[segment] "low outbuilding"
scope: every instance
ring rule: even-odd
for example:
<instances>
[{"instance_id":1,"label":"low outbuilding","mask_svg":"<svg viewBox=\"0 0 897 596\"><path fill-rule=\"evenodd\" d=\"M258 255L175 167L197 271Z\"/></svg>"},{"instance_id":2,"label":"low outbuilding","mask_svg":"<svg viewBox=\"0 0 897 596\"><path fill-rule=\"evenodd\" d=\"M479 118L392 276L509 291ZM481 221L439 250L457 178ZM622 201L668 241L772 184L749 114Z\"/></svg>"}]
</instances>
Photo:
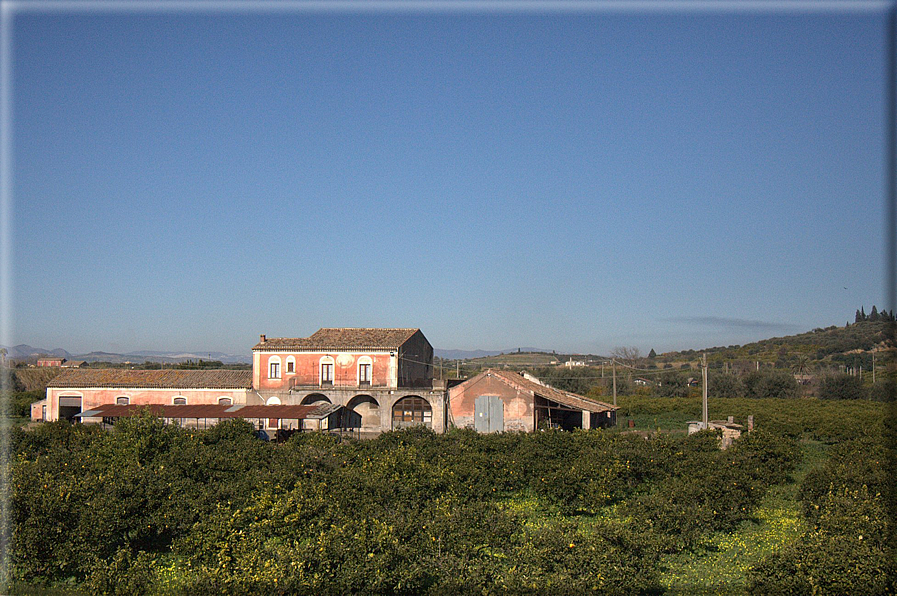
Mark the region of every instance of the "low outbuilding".
<instances>
[{"instance_id":1,"label":"low outbuilding","mask_svg":"<svg viewBox=\"0 0 897 596\"><path fill-rule=\"evenodd\" d=\"M472 428L480 432L523 431L529 432L540 428L585 429L612 426L616 424L616 406L552 387L529 374L521 374L505 370L490 369L447 390L451 425Z\"/></svg>"},{"instance_id":2,"label":"low outbuilding","mask_svg":"<svg viewBox=\"0 0 897 596\"><path fill-rule=\"evenodd\" d=\"M167 423L174 423L187 428L205 429L218 424L221 420L240 418L251 422L256 429L272 431L283 430L331 430L345 427L345 408L339 405L327 403L319 403L312 405L126 405L104 405L79 413L75 417L86 423L101 423L108 426L113 425L117 419L135 416L145 411L161 418Z\"/></svg>"}]
</instances>

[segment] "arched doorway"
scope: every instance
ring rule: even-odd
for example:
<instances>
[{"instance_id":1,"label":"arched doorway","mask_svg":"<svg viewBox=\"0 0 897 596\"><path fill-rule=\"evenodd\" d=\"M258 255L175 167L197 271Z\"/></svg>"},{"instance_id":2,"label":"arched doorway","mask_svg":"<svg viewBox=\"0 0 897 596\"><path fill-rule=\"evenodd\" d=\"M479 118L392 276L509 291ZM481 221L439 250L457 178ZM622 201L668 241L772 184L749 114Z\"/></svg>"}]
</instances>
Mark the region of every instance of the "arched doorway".
<instances>
[{"instance_id":1,"label":"arched doorway","mask_svg":"<svg viewBox=\"0 0 897 596\"><path fill-rule=\"evenodd\" d=\"M304 397L300 403L300 405L311 405L319 403L331 403L330 399L328 399L325 395L318 393L313 393Z\"/></svg>"},{"instance_id":2,"label":"arched doorway","mask_svg":"<svg viewBox=\"0 0 897 596\"><path fill-rule=\"evenodd\" d=\"M376 399L368 395L357 395L350 400L346 407L355 415L350 414L349 419L349 426L355 428L360 428L379 429L381 424L380 407Z\"/></svg>"},{"instance_id":3,"label":"arched doorway","mask_svg":"<svg viewBox=\"0 0 897 596\"><path fill-rule=\"evenodd\" d=\"M397 401L392 408L392 425L393 429L398 429L421 425L432 428L432 408L427 400L418 396L408 396Z\"/></svg>"}]
</instances>

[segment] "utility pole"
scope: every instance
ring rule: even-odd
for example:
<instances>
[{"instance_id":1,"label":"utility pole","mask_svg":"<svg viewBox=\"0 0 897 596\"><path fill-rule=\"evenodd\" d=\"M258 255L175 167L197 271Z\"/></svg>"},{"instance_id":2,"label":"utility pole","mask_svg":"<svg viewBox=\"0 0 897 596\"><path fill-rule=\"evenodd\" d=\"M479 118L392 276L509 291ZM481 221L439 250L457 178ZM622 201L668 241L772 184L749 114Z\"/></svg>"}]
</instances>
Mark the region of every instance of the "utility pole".
<instances>
[{"instance_id":1,"label":"utility pole","mask_svg":"<svg viewBox=\"0 0 897 596\"><path fill-rule=\"evenodd\" d=\"M616 378L616 374L615 361L616 360L612 359L613 384L613 404L616 408L617 402L617 395Z\"/></svg>"},{"instance_id":2,"label":"utility pole","mask_svg":"<svg viewBox=\"0 0 897 596\"><path fill-rule=\"evenodd\" d=\"M703 391L702 414L703 429L707 429L709 427L708 404L708 373L706 353L702 355L702 371Z\"/></svg>"}]
</instances>

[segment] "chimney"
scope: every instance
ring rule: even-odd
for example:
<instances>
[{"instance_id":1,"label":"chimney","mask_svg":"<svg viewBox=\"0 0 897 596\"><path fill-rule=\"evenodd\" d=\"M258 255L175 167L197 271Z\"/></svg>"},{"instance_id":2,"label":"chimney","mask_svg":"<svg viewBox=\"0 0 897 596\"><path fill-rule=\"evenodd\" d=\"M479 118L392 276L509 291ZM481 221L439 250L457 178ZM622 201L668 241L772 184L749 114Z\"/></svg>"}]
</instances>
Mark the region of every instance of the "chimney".
<instances>
[{"instance_id":1,"label":"chimney","mask_svg":"<svg viewBox=\"0 0 897 596\"><path fill-rule=\"evenodd\" d=\"M260 343L265 343L266 341L266 335L264 334L260 334Z\"/></svg>"}]
</instances>

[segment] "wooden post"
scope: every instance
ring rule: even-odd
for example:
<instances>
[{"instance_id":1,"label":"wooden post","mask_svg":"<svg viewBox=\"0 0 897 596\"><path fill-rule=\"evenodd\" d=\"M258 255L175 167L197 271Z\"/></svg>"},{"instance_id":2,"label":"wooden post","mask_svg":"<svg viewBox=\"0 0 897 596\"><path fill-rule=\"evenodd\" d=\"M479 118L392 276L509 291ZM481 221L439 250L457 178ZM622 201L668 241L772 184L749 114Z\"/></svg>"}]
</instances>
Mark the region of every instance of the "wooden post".
<instances>
[{"instance_id":1,"label":"wooden post","mask_svg":"<svg viewBox=\"0 0 897 596\"><path fill-rule=\"evenodd\" d=\"M707 429L709 426L708 406L707 367L707 363L706 354L702 354L702 371L703 391L702 414L703 429Z\"/></svg>"},{"instance_id":2,"label":"wooden post","mask_svg":"<svg viewBox=\"0 0 897 596\"><path fill-rule=\"evenodd\" d=\"M615 364L615 360L612 360L613 382L613 405L616 406L617 404L617 394Z\"/></svg>"}]
</instances>

